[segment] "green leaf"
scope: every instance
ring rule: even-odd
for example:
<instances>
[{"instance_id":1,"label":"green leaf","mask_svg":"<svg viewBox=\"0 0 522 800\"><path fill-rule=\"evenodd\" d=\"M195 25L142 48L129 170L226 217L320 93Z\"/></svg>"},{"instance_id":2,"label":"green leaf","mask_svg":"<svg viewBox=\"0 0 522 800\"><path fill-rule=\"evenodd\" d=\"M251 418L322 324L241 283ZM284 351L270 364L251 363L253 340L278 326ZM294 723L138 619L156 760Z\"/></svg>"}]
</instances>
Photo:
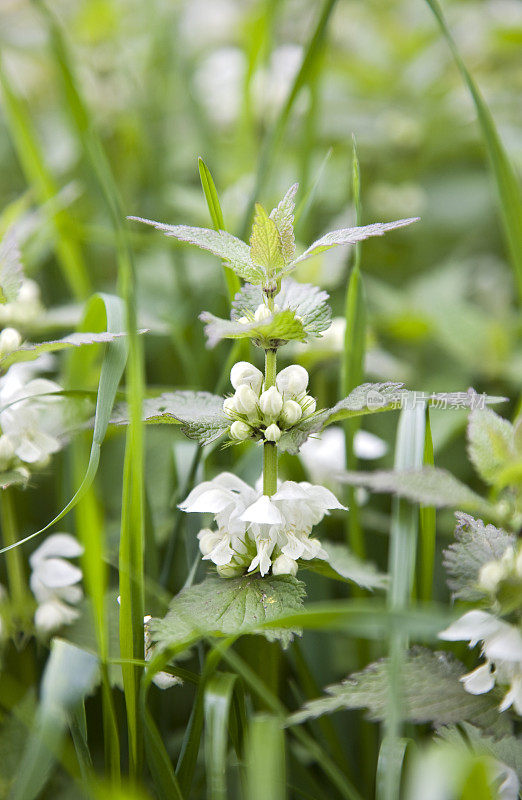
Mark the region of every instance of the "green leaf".
<instances>
[{"instance_id":1,"label":"green leaf","mask_svg":"<svg viewBox=\"0 0 522 800\"><path fill-rule=\"evenodd\" d=\"M419 470L409 470L362 472L345 472L338 478L341 482L357 486L363 486L375 492L391 493L410 500L437 507L461 508L473 511L479 511L491 517L496 516L494 507L447 471L439 468L425 466Z\"/></svg>"},{"instance_id":2,"label":"green leaf","mask_svg":"<svg viewBox=\"0 0 522 800\"><path fill-rule=\"evenodd\" d=\"M28 476L14 470L8 470L0 473L0 489L6 489L10 486L18 486L25 489L29 480Z\"/></svg>"},{"instance_id":3,"label":"green leaf","mask_svg":"<svg viewBox=\"0 0 522 800\"><path fill-rule=\"evenodd\" d=\"M227 792L226 771L228 744L228 727L232 696L237 675L230 673L216 673L207 681L204 696L205 736L205 754L207 789L207 797L211 800L226 800L230 796Z\"/></svg>"},{"instance_id":4,"label":"green leaf","mask_svg":"<svg viewBox=\"0 0 522 800\"><path fill-rule=\"evenodd\" d=\"M296 182L289 189L282 200L279 203L270 213L270 217L275 223L280 237L282 254L285 263L291 262L295 254L294 219L294 215L295 203L294 199L299 186Z\"/></svg>"},{"instance_id":5,"label":"green leaf","mask_svg":"<svg viewBox=\"0 0 522 800\"><path fill-rule=\"evenodd\" d=\"M284 265L284 260L281 239L275 221L268 216L266 211L260 203L256 203L255 208L255 213L250 243L250 257L253 264L262 268L264 273L270 276Z\"/></svg>"},{"instance_id":6,"label":"green leaf","mask_svg":"<svg viewBox=\"0 0 522 800\"><path fill-rule=\"evenodd\" d=\"M62 339L37 343L28 343L24 344L19 348L0 359L0 370L5 371L14 363L30 361L35 359L44 352L55 352L66 349L87 345L105 343L111 342L118 338L127 336L124 332L116 333L105 332L95 333L76 332L68 335Z\"/></svg>"},{"instance_id":7,"label":"green leaf","mask_svg":"<svg viewBox=\"0 0 522 800\"><path fill-rule=\"evenodd\" d=\"M490 524L485 526L483 521L461 512L456 512L457 524L455 531L456 542L450 545L444 552L444 566L448 575L447 582L454 598L471 602L475 602L483 598L485 593L478 588L478 577L481 567L489 561L500 559L507 548L516 544L516 537Z\"/></svg>"},{"instance_id":8,"label":"green leaf","mask_svg":"<svg viewBox=\"0 0 522 800\"><path fill-rule=\"evenodd\" d=\"M352 390L348 396L340 401L332 408L325 412L321 419L321 428L338 421L360 415L398 408L403 400L404 392L400 391L404 384L393 382L383 383L365 383Z\"/></svg>"},{"instance_id":9,"label":"green leaf","mask_svg":"<svg viewBox=\"0 0 522 800\"><path fill-rule=\"evenodd\" d=\"M501 718L498 712L499 692L495 691L484 695L472 695L465 690L459 679L465 672L465 667L450 654L416 647L407 654L403 662L401 707L403 720L419 724L430 722L435 726L465 721L473 722L482 727L498 731L509 729L509 720ZM369 720L380 721L385 718L388 705L389 679L389 658L379 660L342 682L326 688L327 696L309 702L299 711L289 717L288 724L298 724L325 714L344 709L367 708Z\"/></svg>"},{"instance_id":10,"label":"green leaf","mask_svg":"<svg viewBox=\"0 0 522 800\"><path fill-rule=\"evenodd\" d=\"M328 554L328 560L316 559L308 561L300 560L300 566L328 577L347 582L353 582L364 588L369 590L386 588L388 584L388 576L378 572L374 564L363 560L354 555L347 546L338 543L324 542L324 548Z\"/></svg>"},{"instance_id":11,"label":"green leaf","mask_svg":"<svg viewBox=\"0 0 522 800\"><path fill-rule=\"evenodd\" d=\"M329 250L336 246L353 244L371 237L380 236L384 235L388 231L407 226L420 219L416 217L414 218L403 219L388 223L374 223L370 225L350 228L341 229L329 232L309 246L305 252L291 263L284 271L286 272L293 269L300 263L309 258L318 254Z\"/></svg>"},{"instance_id":12,"label":"green leaf","mask_svg":"<svg viewBox=\"0 0 522 800\"><path fill-rule=\"evenodd\" d=\"M131 216L127 219L151 225L169 237L173 237L180 241L190 243L210 252L222 259L235 273L245 280L254 283L261 283L264 279L264 273L252 261L250 255L250 249L246 243L226 232L182 225L176 226L169 225L138 217Z\"/></svg>"},{"instance_id":13,"label":"green leaf","mask_svg":"<svg viewBox=\"0 0 522 800\"><path fill-rule=\"evenodd\" d=\"M522 781L522 740L514 735L507 735L500 738L488 735L474 725L464 722L458 728L451 726L445 727L438 731L438 737L453 745L463 745L471 749L476 753L489 755L505 764L516 772L520 781Z\"/></svg>"},{"instance_id":14,"label":"green leaf","mask_svg":"<svg viewBox=\"0 0 522 800\"><path fill-rule=\"evenodd\" d=\"M0 247L0 304L4 304L16 300L23 280L23 272L20 252L14 228L12 226L1 240Z\"/></svg>"},{"instance_id":15,"label":"green leaf","mask_svg":"<svg viewBox=\"0 0 522 800\"><path fill-rule=\"evenodd\" d=\"M250 800L284 800L287 796L285 774L285 750L284 733L279 719L274 716L265 714L254 716L250 722L247 739L245 756L246 764L246 797Z\"/></svg>"},{"instance_id":16,"label":"green leaf","mask_svg":"<svg viewBox=\"0 0 522 800\"><path fill-rule=\"evenodd\" d=\"M467 433L468 437L468 452L470 459L480 476L489 484L494 484L498 474L516 458L514 446L514 429L509 421L501 417L488 408L475 410L470 414Z\"/></svg>"},{"instance_id":17,"label":"green leaf","mask_svg":"<svg viewBox=\"0 0 522 800\"><path fill-rule=\"evenodd\" d=\"M272 349L283 345L289 341L305 341L307 337L305 329L301 320L297 318L294 311L288 309L275 313L261 322L251 322L243 323L238 321L221 319L208 312L203 312L199 317L205 324L205 333L207 337L209 347L213 347L222 339L251 339L253 343L265 349Z\"/></svg>"},{"instance_id":18,"label":"green leaf","mask_svg":"<svg viewBox=\"0 0 522 800\"><path fill-rule=\"evenodd\" d=\"M149 624L152 641L162 650L193 638L202 638L209 635L239 635L244 631L261 633L270 641L278 639L287 647L297 630L263 628L256 632L255 627L257 623L269 623L271 619L300 610L304 594L304 585L291 576L261 577L254 575L246 575L238 578L225 579L211 576L201 583L183 590L174 598L164 619L152 619Z\"/></svg>"}]
</instances>

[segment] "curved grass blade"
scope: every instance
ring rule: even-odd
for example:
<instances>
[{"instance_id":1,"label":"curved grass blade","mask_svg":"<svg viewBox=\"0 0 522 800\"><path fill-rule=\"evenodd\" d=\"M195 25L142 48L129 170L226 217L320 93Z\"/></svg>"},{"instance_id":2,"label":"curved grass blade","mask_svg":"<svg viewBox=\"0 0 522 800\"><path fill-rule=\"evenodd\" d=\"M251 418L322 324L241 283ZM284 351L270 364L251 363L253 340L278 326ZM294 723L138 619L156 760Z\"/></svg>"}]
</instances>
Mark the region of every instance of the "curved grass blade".
<instances>
[{"instance_id":1,"label":"curved grass blade","mask_svg":"<svg viewBox=\"0 0 522 800\"><path fill-rule=\"evenodd\" d=\"M94 430L87 470L79 487L74 495L64 508L48 523L44 527L23 539L0 550L1 554L30 540L47 530L71 511L84 496L94 480L99 463L101 446L107 429L118 386L124 369L127 357L127 347L126 336L108 343L101 369L97 398L94 426ZM112 295L98 294L91 299L90 304L104 302L107 322L107 331L113 333L122 333L125 328L125 322L124 307L121 299Z\"/></svg>"},{"instance_id":2,"label":"curved grass blade","mask_svg":"<svg viewBox=\"0 0 522 800\"><path fill-rule=\"evenodd\" d=\"M146 708L144 729L145 737L145 749L147 761L158 796L159 800L184 800L169 757L162 739L150 712Z\"/></svg>"},{"instance_id":3,"label":"curved grass blade","mask_svg":"<svg viewBox=\"0 0 522 800\"><path fill-rule=\"evenodd\" d=\"M501 140L492 115L478 87L467 68L461 56L447 24L438 0L426 0L437 21L441 31L447 42L459 71L470 93L476 109L479 123L496 183L500 201L502 221L514 271L520 300L522 303L522 193L517 176L509 160Z\"/></svg>"}]
</instances>

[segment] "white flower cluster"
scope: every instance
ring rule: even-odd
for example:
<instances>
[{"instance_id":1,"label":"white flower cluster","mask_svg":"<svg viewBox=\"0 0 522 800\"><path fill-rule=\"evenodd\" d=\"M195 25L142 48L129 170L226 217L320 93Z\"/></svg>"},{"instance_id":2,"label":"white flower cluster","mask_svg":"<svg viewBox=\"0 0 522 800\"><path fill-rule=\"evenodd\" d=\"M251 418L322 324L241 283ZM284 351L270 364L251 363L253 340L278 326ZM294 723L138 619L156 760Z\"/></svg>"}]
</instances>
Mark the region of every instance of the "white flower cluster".
<instances>
[{"instance_id":1,"label":"white flower cluster","mask_svg":"<svg viewBox=\"0 0 522 800\"><path fill-rule=\"evenodd\" d=\"M224 412L232 421L230 428L230 435L232 439L241 441L252 437L275 443L279 441L282 431L290 428L316 411L316 400L306 393L309 378L307 372L303 367L296 365L289 366L278 373L276 379L276 385L263 390L263 373L249 362L237 362L231 370L230 379L235 391L234 395L225 399L223 405Z\"/></svg>"},{"instance_id":2,"label":"white flower cluster","mask_svg":"<svg viewBox=\"0 0 522 800\"><path fill-rule=\"evenodd\" d=\"M517 551L510 545L505 551L500 559L490 561L483 565L479 573L478 583L480 588L491 595L495 595L501 582L507 580L519 583L518 582L522 581L522 550Z\"/></svg>"},{"instance_id":3,"label":"white flower cluster","mask_svg":"<svg viewBox=\"0 0 522 800\"><path fill-rule=\"evenodd\" d=\"M481 610L471 610L439 634L439 638L450 641L469 641L469 646L474 647L478 642L482 642L482 653L486 661L472 672L463 676L461 680L469 693L477 695L489 692L496 684L509 687L499 708L501 712L511 707L522 716L522 635L519 629L489 613Z\"/></svg>"},{"instance_id":4,"label":"white flower cluster","mask_svg":"<svg viewBox=\"0 0 522 800\"><path fill-rule=\"evenodd\" d=\"M66 533L57 533L48 537L32 554L29 559L32 570L30 586L38 604L34 619L37 631L45 635L73 622L80 616L79 611L74 607L83 599L83 592L79 584L82 578L82 572L80 568L70 563L67 559L79 557L83 552L83 547L74 537Z\"/></svg>"},{"instance_id":5,"label":"white flower cluster","mask_svg":"<svg viewBox=\"0 0 522 800\"><path fill-rule=\"evenodd\" d=\"M312 529L331 509L344 509L332 492L325 488L304 482L284 481L272 497L262 494L260 487L253 488L231 473L225 472L210 481L204 482L192 490L179 508L189 513L213 513L218 530L202 529L198 535L200 549L204 559L214 561L222 577L230 577L257 570L264 576L271 569L273 574L297 574L297 559L329 558L318 539L310 537Z\"/></svg>"},{"instance_id":6,"label":"white flower cluster","mask_svg":"<svg viewBox=\"0 0 522 800\"><path fill-rule=\"evenodd\" d=\"M25 465L44 466L52 453L57 452L61 447L58 434L63 425L61 417L62 406L61 398L48 394L62 390L58 384L47 379L31 377L39 365L35 361L31 364L21 363L12 365L4 376L0 377L0 472L11 469L21 472L26 477L30 476Z\"/></svg>"}]
</instances>

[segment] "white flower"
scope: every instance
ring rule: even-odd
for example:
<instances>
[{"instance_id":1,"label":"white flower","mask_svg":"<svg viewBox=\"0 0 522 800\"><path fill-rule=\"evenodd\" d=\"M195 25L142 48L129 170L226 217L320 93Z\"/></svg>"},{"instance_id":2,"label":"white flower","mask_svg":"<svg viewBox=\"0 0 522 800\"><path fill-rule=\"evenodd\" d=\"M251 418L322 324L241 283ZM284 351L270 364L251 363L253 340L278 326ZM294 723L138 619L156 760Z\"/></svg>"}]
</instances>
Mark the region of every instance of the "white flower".
<instances>
[{"instance_id":1,"label":"white flower","mask_svg":"<svg viewBox=\"0 0 522 800\"><path fill-rule=\"evenodd\" d=\"M16 350L20 347L22 340L21 334L15 329L11 327L7 327L2 330L0 334L0 356L4 356Z\"/></svg>"},{"instance_id":2,"label":"white flower","mask_svg":"<svg viewBox=\"0 0 522 800\"><path fill-rule=\"evenodd\" d=\"M298 570L298 566L296 561L284 555L281 555L275 559L272 565L272 571L273 575L281 575L288 574L295 576Z\"/></svg>"},{"instance_id":3,"label":"white flower","mask_svg":"<svg viewBox=\"0 0 522 800\"><path fill-rule=\"evenodd\" d=\"M60 405L60 398L49 396L39 396L47 393L60 391L61 387L57 384L46 379L38 378L27 381L28 373L22 369L23 365L13 365L0 380L0 427L4 435L8 436L16 456L25 463L35 463L43 460L60 449L60 443L55 434L59 427L59 420L55 414L50 413Z\"/></svg>"},{"instance_id":4,"label":"white flower","mask_svg":"<svg viewBox=\"0 0 522 800\"><path fill-rule=\"evenodd\" d=\"M316 409L317 404L315 398L309 395L306 395L298 401L301 407L304 415L308 416L314 413Z\"/></svg>"},{"instance_id":5,"label":"white flower","mask_svg":"<svg viewBox=\"0 0 522 800\"><path fill-rule=\"evenodd\" d=\"M206 529L199 533L200 545L205 560L211 560L219 567L229 566L231 570L219 571L237 575L241 567L242 571L259 569L261 575L265 575L279 556L283 555L294 562L298 559L327 558L327 554L322 548L319 540L309 537L312 529L331 509L345 509L328 489L303 482L284 481L272 497L262 494L261 488L252 488L231 473L222 473L213 480L204 482L193 490L179 508L187 512L212 513L218 526L216 533Z\"/></svg>"},{"instance_id":6,"label":"white flower","mask_svg":"<svg viewBox=\"0 0 522 800\"><path fill-rule=\"evenodd\" d=\"M278 442L281 436L281 431L279 427L274 423L267 427L264 433L265 440L269 442Z\"/></svg>"},{"instance_id":7,"label":"white flower","mask_svg":"<svg viewBox=\"0 0 522 800\"><path fill-rule=\"evenodd\" d=\"M512 706L518 714L522 716L522 635L519 629L487 612L479 610L471 610L439 634L440 638L451 641L469 641L469 646L474 647L480 640L482 653L485 658L485 663L461 678L465 688L470 694L481 694L490 691L496 683L510 686L499 708L502 712Z\"/></svg>"},{"instance_id":8,"label":"white flower","mask_svg":"<svg viewBox=\"0 0 522 800\"><path fill-rule=\"evenodd\" d=\"M8 436L4 435L0 435L0 471L6 470L9 466L15 454L13 445L11 441Z\"/></svg>"},{"instance_id":9,"label":"white flower","mask_svg":"<svg viewBox=\"0 0 522 800\"><path fill-rule=\"evenodd\" d=\"M286 426L290 427L296 424L301 419L303 412L301 406L295 400L288 400L284 402L282 413L282 421Z\"/></svg>"},{"instance_id":10,"label":"white flower","mask_svg":"<svg viewBox=\"0 0 522 800\"><path fill-rule=\"evenodd\" d=\"M223 411L227 416L232 417L236 414L238 410L236 404L235 397L229 397L224 399L223 406Z\"/></svg>"},{"instance_id":11,"label":"white flower","mask_svg":"<svg viewBox=\"0 0 522 800\"><path fill-rule=\"evenodd\" d=\"M243 384L238 386L234 398L237 411L242 414L249 416L255 415L257 411L257 406L258 396L250 386Z\"/></svg>"},{"instance_id":12,"label":"white flower","mask_svg":"<svg viewBox=\"0 0 522 800\"><path fill-rule=\"evenodd\" d=\"M309 438L301 447L300 456L313 481L317 483L332 482L337 474L346 468L345 436L343 429L339 426L330 426L320 434ZM387 445L382 439L366 431L358 431L354 438L354 451L356 456L361 459L370 459L382 457L387 449Z\"/></svg>"},{"instance_id":13,"label":"white flower","mask_svg":"<svg viewBox=\"0 0 522 800\"><path fill-rule=\"evenodd\" d=\"M250 386L259 396L264 378L262 372L249 362L242 361L236 363L232 368L230 375L230 379L232 386L236 389L241 385L245 385Z\"/></svg>"},{"instance_id":14,"label":"white flower","mask_svg":"<svg viewBox=\"0 0 522 800\"><path fill-rule=\"evenodd\" d=\"M292 365L279 372L276 378L276 386L281 393L293 398L306 392L309 378L308 373L301 365Z\"/></svg>"},{"instance_id":15,"label":"white flower","mask_svg":"<svg viewBox=\"0 0 522 800\"><path fill-rule=\"evenodd\" d=\"M260 304L257 308L254 314L254 321L259 322L263 321L271 317L272 313L270 309L264 304Z\"/></svg>"},{"instance_id":16,"label":"white flower","mask_svg":"<svg viewBox=\"0 0 522 800\"><path fill-rule=\"evenodd\" d=\"M241 441L246 439L250 436L251 432L251 428L248 424L238 420L234 421L230 428L230 434L232 438L236 439Z\"/></svg>"},{"instance_id":17,"label":"white flower","mask_svg":"<svg viewBox=\"0 0 522 800\"><path fill-rule=\"evenodd\" d=\"M272 386L264 391L259 398L259 406L265 417L275 420L279 417L283 407L283 400L282 396L275 386Z\"/></svg>"},{"instance_id":18,"label":"white flower","mask_svg":"<svg viewBox=\"0 0 522 800\"><path fill-rule=\"evenodd\" d=\"M40 632L49 633L66 624L70 624L79 617L79 612L73 606L79 603L83 597L82 589L78 584L82 578L82 571L65 559L79 557L83 552L83 547L72 535L64 533L50 535L32 554L29 559L32 570L30 581L30 587L39 605L35 613L35 626Z\"/></svg>"},{"instance_id":19,"label":"white flower","mask_svg":"<svg viewBox=\"0 0 522 800\"><path fill-rule=\"evenodd\" d=\"M38 286L32 279L24 279L21 286L16 299L11 302L0 305L0 323L16 326L27 326L28 322L34 320L42 311L42 307L40 301L40 291Z\"/></svg>"}]
</instances>

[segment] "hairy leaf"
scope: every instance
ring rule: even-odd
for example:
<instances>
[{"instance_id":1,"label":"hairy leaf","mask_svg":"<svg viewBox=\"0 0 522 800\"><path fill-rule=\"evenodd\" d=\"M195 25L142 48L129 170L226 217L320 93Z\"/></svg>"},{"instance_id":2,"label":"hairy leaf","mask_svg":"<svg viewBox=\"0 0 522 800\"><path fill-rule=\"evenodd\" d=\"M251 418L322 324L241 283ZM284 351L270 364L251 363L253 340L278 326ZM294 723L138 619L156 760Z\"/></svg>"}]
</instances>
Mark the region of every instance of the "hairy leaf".
<instances>
[{"instance_id":1,"label":"hairy leaf","mask_svg":"<svg viewBox=\"0 0 522 800\"><path fill-rule=\"evenodd\" d=\"M226 338L233 339L248 338L261 347L268 349L280 346L290 341L305 341L307 337L305 329L302 322L291 309L286 309L276 313L262 321L243 323L233 319L229 320L216 317L209 312L203 312L199 317L205 324L205 331L208 341L208 346L212 347L222 339Z\"/></svg>"},{"instance_id":2,"label":"hairy leaf","mask_svg":"<svg viewBox=\"0 0 522 800\"><path fill-rule=\"evenodd\" d=\"M328 294L312 284L301 284L290 278L282 279L280 292L274 298L275 305L281 310L292 309L301 320L308 340L315 338L330 327L331 319L331 310L328 304ZM263 301L262 288L246 284L236 296L232 305L232 319L237 320L245 316L248 318L253 315L258 307Z\"/></svg>"},{"instance_id":3,"label":"hairy leaf","mask_svg":"<svg viewBox=\"0 0 522 800\"><path fill-rule=\"evenodd\" d=\"M328 560L316 559L308 561L300 561L300 565L304 568L309 569L330 578L356 583L366 589L370 590L384 588L388 585L388 576L378 572L376 566L371 562L364 561L352 553L346 545L328 542L323 544L328 556Z\"/></svg>"},{"instance_id":4,"label":"hairy leaf","mask_svg":"<svg viewBox=\"0 0 522 800\"><path fill-rule=\"evenodd\" d=\"M34 360L43 353L48 352L54 352L75 347L94 344L111 342L118 338L126 336L126 333L112 333L108 332L92 333L79 333L72 333L61 339L37 343L28 343L22 344L20 348L6 355L0 359L0 370L6 371L10 365L15 363Z\"/></svg>"},{"instance_id":5,"label":"hairy leaf","mask_svg":"<svg viewBox=\"0 0 522 800\"><path fill-rule=\"evenodd\" d=\"M459 679L465 672L464 666L449 654L416 647L411 650L404 660L401 673L401 704L403 719L420 724L429 722L436 726L466 721L475 723L481 727L495 729L500 725L509 726L509 721L503 721L498 712L499 692L495 691L482 695L472 695L466 692ZM337 710L363 708L368 709L368 718L372 720L384 720L388 706L389 676L389 659L381 659L341 683L325 688L329 696L310 701L299 711L289 718L290 724L297 724Z\"/></svg>"},{"instance_id":6,"label":"hairy leaf","mask_svg":"<svg viewBox=\"0 0 522 800\"><path fill-rule=\"evenodd\" d=\"M515 460L516 456L514 448L514 432L513 427L509 421L501 417L490 409L473 410L469 417L468 428L468 451L470 459L480 475L487 483L494 484L497 476L509 463Z\"/></svg>"},{"instance_id":7,"label":"hairy leaf","mask_svg":"<svg viewBox=\"0 0 522 800\"><path fill-rule=\"evenodd\" d=\"M250 242L250 258L254 265L262 267L264 273L270 275L277 271L284 263L282 245L278 229L274 220L269 217L261 204L256 203L254 220Z\"/></svg>"},{"instance_id":8,"label":"hairy leaf","mask_svg":"<svg viewBox=\"0 0 522 800\"><path fill-rule=\"evenodd\" d=\"M288 269L293 269L296 265L313 256L331 249L334 247L341 245L353 244L371 237L384 235L388 231L403 227L419 220L419 217L403 219L388 223L375 223L365 226L341 229L329 232L316 241L300 256L289 265Z\"/></svg>"},{"instance_id":9,"label":"hairy leaf","mask_svg":"<svg viewBox=\"0 0 522 800\"><path fill-rule=\"evenodd\" d=\"M145 223L154 227L166 235L197 246L208 251L221 258L234 272L245 280L255 283L262 282L264 273L252 263L250 256L250 249L246 243L226 232L182 225L175 226L161 223L138 217L130 216L128 219Z\"/></svg>"},{"instance_id":10,"label":"hairy leaf","mask_svg":"<svg viewBox=\"0 0 522 800\"><path fill-rule=\"evenodd\" d=\"M484 592L478 588L477 584L479 571L484 564L490 561L499 559L509 546L513 546L516 541L516 537L490 524L484 525L483 521L461 512L456 512L457 524L455 531L456 542L450 545L444 552L444 566L448 574L447 582L454 598L472 602L480 599L484 596Z\"/></svg>"},{"instance_id":11,"label":"hairy leaf","mask_svg":"<svg viewBox=\"0 0 522 800\"><path fill-rule=\"evenodd\" d=\"M20 252L14 228L11 227L4 236L0 244L0 303L3 304L14 301L17 297L23 280L23 272Z\"/></svg>"},{"instance_id":12,"label":"hairy leaf","mask_svg":"<svg viewBox=\"0 0 522 800\"><path fill-rule=\"evenodd\" d=\"M152 641L162 650L197 637L228 635L238 635L244 632L252 633L258 623L268 623L272 619L295 612L301 608L304 595L304 584L291 576L261 577L254 575L247 575L237 578L225 579L209 575L203 582L181 591L172 601L166 616L162 619L152 619L149 624ZM292 639L297 630L264 628L258 632L270 640L279 639L285 647Z\"/></svg>"},{"instance_id":13,"label":"hairy leaf","mask_svg":"<svg viewBox=\"0 0 522 800\"><path fill-rule=\"evenodd\" d=\"M164 393L158 397L146 399L143 403L143 421L150 424L176 424L181 423L181 429L187 437L198 440L202 444L207 444L213 441L223 434L230 425L230 421L222 411L223 398L205 391L199 392L186 390L168 393ZM119 404L111 418L111 423L117 425L128 424L129 418L126 404Z\"/></svg>"},{"instance_id":14,"label":"hairy leaf","mask_svg":"<svg viewBox=\"0 0 522 800\"><path fill-rule=\"evenodd\" d=\"M275 222L280 237L283 257L286 264L293 259L295 253L294 220L294 213L295 203L294 199L298 189L298 183L292 185L278 205L270 214L270 218Z\"/></svg>"},{"instance_id":15,"label":"hairy leaf","mask_svg":"<svg viewBox=\"0 0 522 800\"><path fill-rule=\"evenodd\" d=\"M438 737L451 744L456 745L464 744L467 748L471 748L474 752L487 754L505 764L516 772L520 781L522 781L522 740L514 735L508 735L498 738L487 734L474 725L465 722L460 725L461 730L453 726L443 727L438 732Z\"/></svg>"},{"instance_id":16,"label":"hairy leaf","mask_svg":"<svg viewBox=\"0 0 522 800\"><path fill-rule=\"evenodd\" d=\"M339 476L339 480L350 485L363 486L375 492L391 493L415 502L440 507L460 508L480 511L489 515L494 511L492 506L446 470L425 465L421 470L358 472L346 472Z\"/></svg>"}]
</instances>

